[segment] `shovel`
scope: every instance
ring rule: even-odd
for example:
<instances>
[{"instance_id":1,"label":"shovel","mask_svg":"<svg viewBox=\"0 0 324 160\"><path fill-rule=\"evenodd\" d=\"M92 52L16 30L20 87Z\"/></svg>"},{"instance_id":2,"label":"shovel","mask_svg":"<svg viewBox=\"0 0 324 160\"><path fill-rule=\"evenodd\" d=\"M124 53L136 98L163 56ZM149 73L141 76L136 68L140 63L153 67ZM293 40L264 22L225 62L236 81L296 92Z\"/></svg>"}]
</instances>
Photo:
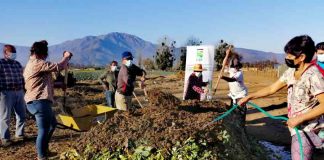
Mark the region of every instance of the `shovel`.
<instances>
[{"instance_id":1,"label":"shovel","mask_svg":"<svg viewBox=\"0 0 324 160\"><path fill-rule=\"evenodd\" d=\"M64 70L64 77L63 90L64 88L63 93L64 91L63 96L63 104L61 109L63 113L63 114L71 116L73 115L71 110L70 108L66 106L66 96L67 92L66 94L68 79L68 63Z\"/></svg>"},{"instance_id":2,"label":"shovel","mask_svg":"<svg viewBox=\"0 0 324 160\"><path fill-rule=\"evenodd\" d=\"M214 91L214 95L216 95L216 91L219 84L219 82L221 78L226 64L230 54L232 47L232 45L230 45L228 49L226 51L226 55L223 61L221 70L220 71L219 76L216 83Z\"/></svg>"},{"instance_id":3,"label":"shovel","mask_svg":"<svg viewBox=\"0 0 324 160\"><path fill-rule=\"evenodd\" d=\"M134 91L133 94L135 98L139 104L142 109L143 107L143 106L137 97Z\"/></svg>"}]
</instances>

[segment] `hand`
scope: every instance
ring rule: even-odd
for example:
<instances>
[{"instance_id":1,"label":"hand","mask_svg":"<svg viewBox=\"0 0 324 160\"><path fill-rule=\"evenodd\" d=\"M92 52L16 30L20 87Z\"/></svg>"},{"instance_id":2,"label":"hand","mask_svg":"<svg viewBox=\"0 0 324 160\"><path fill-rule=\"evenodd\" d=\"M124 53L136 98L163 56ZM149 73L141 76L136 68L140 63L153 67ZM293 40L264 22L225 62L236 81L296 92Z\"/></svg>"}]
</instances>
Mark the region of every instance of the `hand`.
<instances>
[{"instance_id":1,"label":"hand","mask_svg":"<svg viewBox=\"0 0 324 160\"><path fill-rule=\"evenodd\" d=\"M226 55L229 55L231 53L232 45L230 45L226 50Z\"/></svg>"},{"instance_id":2,"label":"hand","mask_svg":"<svg viewBox=\"0 0 324 160\"><path fill-rule=\"evenodd\" d=\"M144 82L146 80L145 76L142 76L140 80Z\"/></svg>"},{"instance_id":3,"label":"hand","mask_svg":"<svg viewBox=\"0 0 324 160\"><path fill-rule=\"evenodd\" d=\"M288 119L287 124L290 128L293 128L299 125L304 121L302 117L303 116L298 116L300 117L296 117L290 118Z\"/></svg>"},{"instance_id":4,"label":"hand","mask_svg":"<svg viewBox=\"0 0 324 160\"><path fill-rule=\"evenodd\" d=\"M204 93L208 93L209 91L209 89L207 88L202 89L204 90Z\"/></svg>"},{"instance_id":5,"label":"hand","mask_svg":"<svg viewBox=\"0 0 324 160\"><path fill-rule=\"evenodd\" d=\"M67 51L65 51L63 55L64 58L72 59L70 58L73 56L71 52Z\"/></svg>"},{"instance_id":6,"label":"hand","mask_svg":"<svg viewBox=\"0 0 324 160\"><path fill-rule=\"evenodd\" d=\"M109 88L105 85L102 85L105 91L109 90L107 89Z\"/></svg>"},{"instance_id":7,"label":"hand","mask_svg":"<svg viewBox=\"0 0 324 160\"><path fill-rule=\"evenodd\" d=\"M244 106L251 98L248 96L245 97L239 100L237 104L240 106Z\"/></svg>"}]
</instances>

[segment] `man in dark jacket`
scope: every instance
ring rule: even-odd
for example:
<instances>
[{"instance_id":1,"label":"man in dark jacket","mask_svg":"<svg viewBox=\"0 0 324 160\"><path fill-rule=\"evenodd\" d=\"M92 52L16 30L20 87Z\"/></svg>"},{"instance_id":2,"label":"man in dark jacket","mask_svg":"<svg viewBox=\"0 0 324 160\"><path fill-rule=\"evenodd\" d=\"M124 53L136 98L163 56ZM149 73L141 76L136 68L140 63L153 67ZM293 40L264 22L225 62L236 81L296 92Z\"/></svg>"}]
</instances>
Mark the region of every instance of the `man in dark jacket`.
<instances>
[{"instance_id":1,"label":"man in dark jacket","mask_svg":"<svg viewBox=\"0 0 324 160\"><path fill-rule=\"evenodd\" d=\"M134 85L136 77L137 76L141 76L141 80L144 81L145 79L146 72L142 69L132 63L133 59L132 53L127 51L122 53L122 63L120 71L118 75L117 86L117 91L115 95L116 104L116 108L122 110L127 110L131 108L132 106L131 102L134 89Z\"/></svg>"},{"instance_id":2,"label":"man in dark jacket","mask_svg":"<svg viewBox=\"0 0 324 160\"><path fill-rule=\"evenodd\" d=\"M102 74L98 79L99 81L102 85L105 91L105 93L107 104L110 107L115 107L115 94L117 87L117 80L119 71L118 67L118 63L116 61L112 61L108 67L107 66L107 71Z\"/></svg>"}]
</instances>

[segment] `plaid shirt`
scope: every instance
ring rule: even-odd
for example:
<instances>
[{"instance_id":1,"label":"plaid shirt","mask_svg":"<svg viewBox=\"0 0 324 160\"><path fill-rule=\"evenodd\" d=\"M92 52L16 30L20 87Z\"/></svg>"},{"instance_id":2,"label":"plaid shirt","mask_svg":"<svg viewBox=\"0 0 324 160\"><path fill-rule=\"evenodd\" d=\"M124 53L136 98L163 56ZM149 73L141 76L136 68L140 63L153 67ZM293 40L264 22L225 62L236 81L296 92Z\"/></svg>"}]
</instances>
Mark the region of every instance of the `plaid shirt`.
<instances>
[{"instance_id":1,"label":"plaid shirt","mask_svg":"<svg viewBox=\"0 0 324 160\"><path fill-rule=\"evenodd\" d=\"M0 59L0 90L17 90L22 89L24 88L24 84L23 71L21 64L17 61L9 59Z\"/></svg>"}]
</instances>

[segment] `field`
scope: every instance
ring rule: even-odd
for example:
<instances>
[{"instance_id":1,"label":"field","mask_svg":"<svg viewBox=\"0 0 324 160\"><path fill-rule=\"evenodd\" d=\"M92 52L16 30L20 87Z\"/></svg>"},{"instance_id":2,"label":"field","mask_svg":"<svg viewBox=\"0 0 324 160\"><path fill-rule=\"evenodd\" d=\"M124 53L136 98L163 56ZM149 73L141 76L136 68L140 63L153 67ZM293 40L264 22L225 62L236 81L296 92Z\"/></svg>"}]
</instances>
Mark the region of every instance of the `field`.
<instances>
[{"instance_id":1,"label":"field","mask_svg":"<svg viewBox=\"0 0 324 160\"><path fill-rule=\"evenodd\" d=\"M288 130L284 123L267 118L262 114L251 108L248 111L246 129L248 134L252 137L256 137L257 139L269 141L281 145L289 146L290 138ZM97 71L89 77L94 80L84 80L78 81L77 85L68 89L67 103L70 108L78 108L89 105L105 103L102 87L93 77L97 76L103 71ZM56 129L53 137L50 143L50 150L56 155L54 159L59 159L60 154L78 146L86 146L92 139L100 138L100 129L106 128L98 126L87 133L81 133L69 130ZM35 122L32 117L28 117L25 133L28 138L24 141L18 141L8 148L0 147L0 159L32 159L36 158L35 140L37 133ZM182 98L183 86L183 74L175 73L163 73L163 77L161 72L152 72L147 76L153 78L147 81L147 86L148 90L162 91L168 93L180 99ZM287 115L285 100L286 102L286 93L284 90L269 97L252 101L263 107L274 115ZM255 91L272 83L276 80L276 76L265 76L265 74L261 76L253 71L247 71L244 73L245 83L251 92ZM221 102L230 103L226 95L228 91L228 85L222 80L214 98L219 106L225 106L220 104ZM148 115L145 113L155 113L148 106L155 106L148 102L144 101L143 91L137 87L135 92L146 109L139 111L140 115ZM60 113L59 106L62 105L62 91L57 88L55 99L54 109L56 113ZM204 115L208 118L203 119L207 123L208 119L213 120L211 119L226 110L219 110L214 113ZM109 137L119 133L112 132L107 130L108 136L103 142L111 143L116 142L109 138ZM155 117L146 117L148 122L155 121ZM13 136L14 128L14 121L12 121L11 131ZM127 116L126 113L119 113L115 116ZM133 103L138 106L137 102L133 97ZM185 117L191 115L184 112L183 115ZM116 123L116 118L108 122ZM129 133L128 131L121 128L120 130ZM104 125L109 129L109 123ZM82 71L85 75L90 73ZM79 74L81 71L78 71L75 75ZM206 104L200 104L202 107ZM199 130L199 125L196 129Z\"/></svg>"}]
</instances>

